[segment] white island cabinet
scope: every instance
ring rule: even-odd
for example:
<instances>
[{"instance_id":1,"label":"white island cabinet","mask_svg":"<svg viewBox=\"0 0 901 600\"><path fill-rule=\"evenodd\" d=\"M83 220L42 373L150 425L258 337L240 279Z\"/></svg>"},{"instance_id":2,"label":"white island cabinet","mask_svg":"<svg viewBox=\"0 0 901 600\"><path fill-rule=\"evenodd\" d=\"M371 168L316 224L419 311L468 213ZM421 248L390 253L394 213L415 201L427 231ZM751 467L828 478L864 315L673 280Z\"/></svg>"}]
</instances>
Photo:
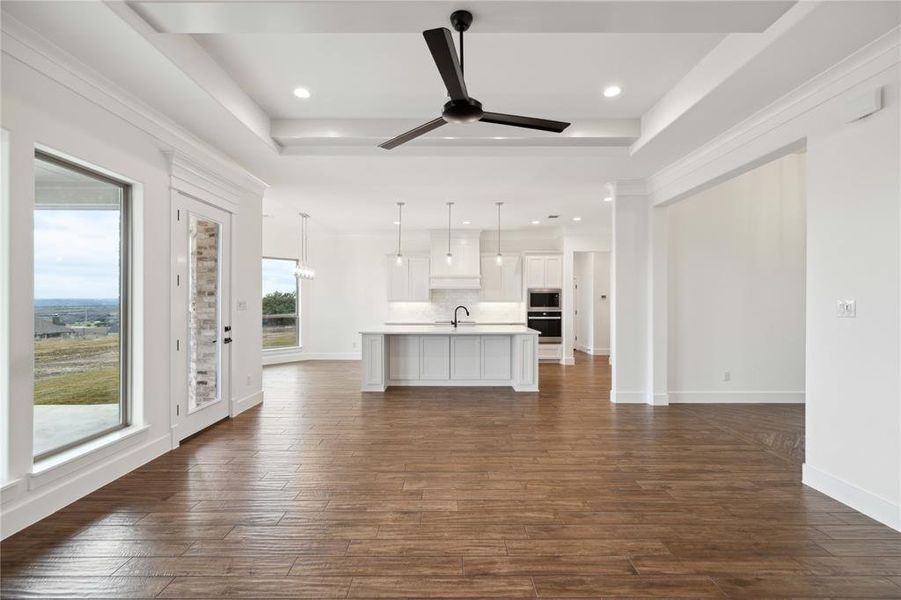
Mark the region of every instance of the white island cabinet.
<instances>
[{"instance_id":1,"label":"white island cabinet","mask_svg":"<svg viewBox=\"0 0 901 600\"><path fill-rule=\"evenodd\" d=\"M386 326L362 332L362 391L382 392L391 386L511 386L515 391L528 392L538 391L538 331L522 326L495 326L463 325L459 327L426 325L422 326Z\"/></svg>"}]
</instances>

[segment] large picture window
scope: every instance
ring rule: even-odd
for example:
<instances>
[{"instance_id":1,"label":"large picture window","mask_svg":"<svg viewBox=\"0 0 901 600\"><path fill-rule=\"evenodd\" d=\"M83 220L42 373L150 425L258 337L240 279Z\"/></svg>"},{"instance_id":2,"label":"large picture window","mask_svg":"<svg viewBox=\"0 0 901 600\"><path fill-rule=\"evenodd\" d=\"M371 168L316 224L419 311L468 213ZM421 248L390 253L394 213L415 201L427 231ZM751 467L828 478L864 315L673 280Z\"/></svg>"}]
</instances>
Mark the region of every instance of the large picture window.
<instances>
[{"instance_id":1,"label":"large picture window","mask_svg":"<svg viewBox=\"0 0 901 600\"><path fill-rule=\"evenodd\" d=\"M122 427L128 423L127 349L128 213L130 187L126 184L42 153L35 157L34 265L34 454L38 458L66 449Z\"/></svg>"},{"instance_id":2,"label":"large picture window","mask_svg":"<svg viewBox=\"0 0 901 600\"><path fill-rule=\"evenodd\" d=\"M264 258L262 262L262 288L263 296L262 303L263 349L269 349L300 347L300 339L299 283L295 275L298 261L289 259Z\"/></svg>"}]
</instances>

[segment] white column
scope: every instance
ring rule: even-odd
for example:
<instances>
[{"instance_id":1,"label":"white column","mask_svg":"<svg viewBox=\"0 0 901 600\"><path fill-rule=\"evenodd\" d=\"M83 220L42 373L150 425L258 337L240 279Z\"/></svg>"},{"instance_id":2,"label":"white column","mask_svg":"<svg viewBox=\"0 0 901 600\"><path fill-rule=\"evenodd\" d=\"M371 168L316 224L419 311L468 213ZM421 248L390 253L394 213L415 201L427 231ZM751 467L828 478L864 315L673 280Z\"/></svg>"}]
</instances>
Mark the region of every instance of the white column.
<instances>
[{"instance_id":1,"label":"white column","mask_svg":"<svg viewBox=\"0 0 901 600\"><path fill-rule=\"evenodd\" d=\"M668 312L668 249L667 208L663 206L649 208L649 242L650 246L649 301L649 377L650 385L648 403L654 405L668 405Z\"/></svg>"},{"instance_id":2,"label":"white column","mask_svg":"<svg viewBox=\"0 0 901 600\"><path fill-rule=\"evenodd\" d=\"M611 262L611 344L612 380L611 401L618 403L646 403L650 391L648 380L650 357L648 338L650 330L649 319L649 201L642 185L638 182L617 182L613 208L613 228Z\"/></svg>"}]
</instances>

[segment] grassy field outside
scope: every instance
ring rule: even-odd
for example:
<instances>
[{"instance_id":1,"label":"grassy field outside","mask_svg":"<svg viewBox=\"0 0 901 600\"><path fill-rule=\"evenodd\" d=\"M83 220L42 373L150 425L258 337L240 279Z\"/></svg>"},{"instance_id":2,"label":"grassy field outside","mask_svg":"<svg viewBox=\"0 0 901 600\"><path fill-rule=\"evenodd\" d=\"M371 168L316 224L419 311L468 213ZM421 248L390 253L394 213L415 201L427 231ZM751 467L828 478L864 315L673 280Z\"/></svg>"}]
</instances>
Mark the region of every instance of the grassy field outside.
<instances>
[{"instance_id":1,"label":"grassy field outside","mask_svg":"<svg viewBox=\"0 0 901 600\"><path fill-rule=\"evenodd\" d=\"M34 342L35 360L34 405L63 405L114 404L119 402L119 339L116 334L94 337L38 339Z\"/></svg>"},{"instance_id":2,"label":"grassy field outside","mask_svg":"<svg viewBox=\"0 0 901 600\"><path fill-rule=\"evenodd\" d=\"M286 326L276 326L263 324L263 349L269 349L287 347L294 347L298 345L296 328L292 325Z\"/></svg>"}]
</instances>

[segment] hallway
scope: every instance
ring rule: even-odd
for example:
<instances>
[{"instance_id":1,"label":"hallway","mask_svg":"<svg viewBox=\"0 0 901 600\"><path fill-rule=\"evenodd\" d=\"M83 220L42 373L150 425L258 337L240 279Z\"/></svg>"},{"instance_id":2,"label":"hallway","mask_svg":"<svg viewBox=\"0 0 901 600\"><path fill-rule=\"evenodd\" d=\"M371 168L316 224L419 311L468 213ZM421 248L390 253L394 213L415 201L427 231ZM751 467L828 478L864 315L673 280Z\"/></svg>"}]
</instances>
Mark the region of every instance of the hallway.
<instances>
[{"instance_id":1,"label":"hallway","mask_svg":"<svg viewBox=\"0 0 901 600\"><path fill-rule=\"evenodd\" d=\"M2 543L3 597L162 597L166 598L395 597L901 597L901 535L800 484L803 449L803 407L799 405L613 405L608 400L610 370L606 358L577 353L576 366L541 365L541 393L520 395L508 389L409 388L362 396L356 362L304 362L264 369L265 403L199 434L176 449Z\"/></svg>"}]
</instances>

